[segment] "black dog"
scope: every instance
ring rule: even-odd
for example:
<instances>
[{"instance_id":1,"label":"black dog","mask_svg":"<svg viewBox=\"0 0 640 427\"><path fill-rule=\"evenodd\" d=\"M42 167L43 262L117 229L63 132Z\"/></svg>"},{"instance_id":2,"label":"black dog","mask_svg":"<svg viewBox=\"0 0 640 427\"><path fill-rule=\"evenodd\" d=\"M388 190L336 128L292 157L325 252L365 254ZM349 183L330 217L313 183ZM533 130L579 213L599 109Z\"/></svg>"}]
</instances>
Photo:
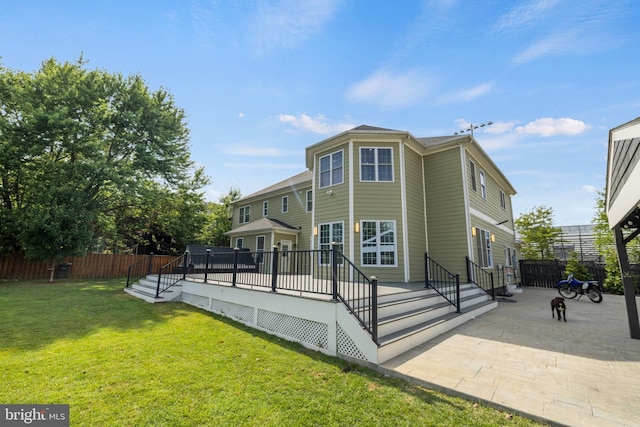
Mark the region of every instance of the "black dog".
<instances>
[{"instance_id":1,"label":"black dog","mask_svg":"<svg viewBox=\"0 0 640 427\"><path fill-rule=\"evenodd\" d=\"M565 299L562 297L556 297L551 301L551 305L552 317L553 319L555 316L555 312L557 312L558 317L558 321L561 321L562 316L563 317L565 322L566 322L566 310Z\"/></svg>"}]
</instances>

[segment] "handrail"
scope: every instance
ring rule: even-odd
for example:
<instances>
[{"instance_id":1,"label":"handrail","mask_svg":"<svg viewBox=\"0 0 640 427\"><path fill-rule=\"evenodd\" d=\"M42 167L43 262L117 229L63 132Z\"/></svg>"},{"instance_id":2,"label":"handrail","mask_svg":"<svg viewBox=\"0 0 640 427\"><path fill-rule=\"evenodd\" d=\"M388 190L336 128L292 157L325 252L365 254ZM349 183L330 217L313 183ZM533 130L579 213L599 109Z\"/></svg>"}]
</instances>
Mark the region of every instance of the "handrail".
<instances>
[{"instance_id":1,"label":"handrail","mask_svg":"<svg viewBox=\"0 0 640 427\"><path fill-rule=\"evenodd\" d=\"M369 278L338 250L338 245L332 245L331 249L299 251L280 251L277 246L270 252L261 251L253 252L239 249L218 253L207 252L203 254L185 254L173 260L160 268L157 281L156 298L180 281L187 278L205 283L230 283L232 287L239 285L254 287L268 288L273 292L282 291L313 294L330 295L332 300L341 302L378 344L377 305L377 278L373 277Z\"/></svg>"},{"instance_id":2,"label":"handrail","mask_svg":"<svg viewBox=\"0 0 640 427\"><path fill-rule=\"evenodd\" d=\"M168 290L180 281L185 279L187 271L186 261L187 259L187 254L183 254L183 255L174 259L160 268L158 275L156 294L155 297L159 298L161 294Z\"/></svg>"},{"instance_id":3,"label":"handrail","mask_svg":"<svg viewBox=\"0 0 640 427\"><path fill-rule=\"evenodd\" d=\"M152 269L153 261L153 257L154 255L152 251L149 255L148 259L143 259L133 264L128 267L126 287L130 287L134 283L138 281L142 278L150 274Z\"/></svg>"},{"instance_id":4,"label":"handrail","mask_svg":"<svg viewBox=\"0 0 640 427\"><path fill-rule=\"evenodd\" d=\"M466 258L467 274L467 281L475 285L481 289L489 295L495 300L495 292L494 277L493 272L489 272L483 269L482 267L475 263L467 256Z\"/></svg>"},{"instance_id":5,"label":"handrail","mask_svg":"<svg viewBox=\"0 0 640 427\"><path fill-rule=\"evenodd\" d=\"M433 289L452 305L456 308L456 313L461 313L460 296L460 279L459 274L453 274L435 261L429 257L428 253L425 253L425 287L429 287Z\"/></svg>"}]
</instances>

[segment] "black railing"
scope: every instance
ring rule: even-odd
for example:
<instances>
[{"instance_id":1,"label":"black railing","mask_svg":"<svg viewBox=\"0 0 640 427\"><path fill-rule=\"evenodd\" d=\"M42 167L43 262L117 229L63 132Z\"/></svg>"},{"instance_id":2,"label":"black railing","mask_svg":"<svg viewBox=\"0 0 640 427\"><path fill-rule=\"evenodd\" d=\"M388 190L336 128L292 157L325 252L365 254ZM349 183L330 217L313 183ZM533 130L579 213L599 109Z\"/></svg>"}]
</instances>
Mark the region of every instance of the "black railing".
<instances>
[{"instance_id":1,"label":"black railing","mask_svg":"<svg viewBox=\"0 0 640 427\"><path fill-rule=\"evenodd\" d=\"M428 253L425 253L425 286L433 289L444 298L456 307L456 313L461 313L460 298L460 279L459 274L454 274L450 272L428 256Z\"/></svg>"},{"instance_id":2,"label":"black railing","mask_svg":"<svg viewBox=\"0 0 640 427\"><path fill-rule=\"evenodd\" d=\"M161 294L172 287L181 280L185 279L188 267L186 264L187 256L186 254L173 260L161 267L158 274L156 294L156 298L159 298Z\"/></svg>"},{"instance_id":3,"label":"black railing","mask_svg":"<svg viewBox=\"0 0 640 427\"><path fill-rule=\"evenodd\" d=\"M282 292L295 293L299 295L312 294L328 295L333 300L342 302L368 332L377 344L377 279L367 277L337 249L337 245L333 245L331 249L296 251L280 251L277 246L270 252L261 251L253 252L237 249L232 252L197 254L191 254L189 258L186 279L194 281L201 281L205 283L229 283L232 287L240 285L252 288L267 288L273 292Z\"/></svg>"},{"instance_id":4,"label":"black railing","mask_svg":"<svg viewBox=\"0 0 640 427\"><path fill-rule=\"evenodd\" d=\"M128 267L126 287L130 287L134 283L138 281L142 278L152 273L153 256L154 254L150 252L148 259L143 259L133 264Z\"/></svg>"},{"instance_id":5,"label":"black railing","mask_svg":"<svg viewBox=\"0 0 640 427\"><path fill-rule=\"evenodd\" d=\"M485 270L481 267L475 263L467 256L466 259L467 281L474 284L483 290L495 300L495 290L494 277L493 272L489 272Z\"/></svg>"}]
</instances>

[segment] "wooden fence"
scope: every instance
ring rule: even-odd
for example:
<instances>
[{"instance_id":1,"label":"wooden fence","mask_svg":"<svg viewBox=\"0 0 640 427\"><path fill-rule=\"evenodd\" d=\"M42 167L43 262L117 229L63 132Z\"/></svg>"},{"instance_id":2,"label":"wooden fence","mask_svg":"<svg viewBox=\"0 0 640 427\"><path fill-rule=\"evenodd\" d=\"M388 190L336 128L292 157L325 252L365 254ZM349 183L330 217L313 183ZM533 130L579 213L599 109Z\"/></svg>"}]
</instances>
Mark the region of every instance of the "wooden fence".
<instances>
[{"instance_id":1,"label":"wooden fence","mask_svg":"<svg viewBox=\"0 0 640 427\"><path fill-rule=\"evenodd\" d=\"M89 279L127 277L128 266L145 259L149 259L150 255L114 254L88 254L83 257L67 257L55 265L54 278L59 279ZM5 279L33 280L44 279L48 280L51 276L52 262L36 262L27 260L22 252L14 252L4 256L0 256L0 280ZM156 271L176 257L167 255L153 255L152 260L152 271Z\"/></svg>"}]
</instances>

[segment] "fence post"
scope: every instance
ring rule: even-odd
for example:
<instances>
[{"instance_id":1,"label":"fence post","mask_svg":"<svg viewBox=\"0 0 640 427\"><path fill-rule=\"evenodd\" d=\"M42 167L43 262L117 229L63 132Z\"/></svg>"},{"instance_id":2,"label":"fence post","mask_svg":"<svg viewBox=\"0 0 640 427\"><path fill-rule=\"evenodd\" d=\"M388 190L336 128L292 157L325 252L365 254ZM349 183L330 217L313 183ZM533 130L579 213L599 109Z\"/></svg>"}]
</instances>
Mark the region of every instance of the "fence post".
<instances>
[{"instance_id":1,"label":"fence post","mask_svg":"<svg viewBox=\"0 0 640 427\"><path fill-rule=\"evenodd\" d=\"M211 249L207 248L209 249L206 249L206 257L205 268L204 279L204 283L207 283L208 275L209 261L211 253Z\"/></svg>"},{"instance_id":2,"label":"fence post","mask_svg":"<svg viewBox=\"0 0 640 427\"><path fill-rule=\"evenodd\" d=\"M131 271L132 265L129 265L128 267L127 278L126 287L128 288L130 284Z\"/></svg>"},{"instance_id":3,"label":"fence post","mask_svg":"<svg viewBox=\"0 0 640 427\"><path fill-rule=\"evenodd\" d=\"M147 275L150 275L152 271L152 264L154 252L150 252L149 257L149 263L148 268Z\"/></svg>"},{"instance_id":4,"label":"fence post","mask_svg":"<svg viewBox=\"0 0 640 427\"><path fill-rule=\"evenodd\" d=\"M430 286L429 279L429 264L428 259L429 261L428 252L425 252L425 258L424 256L425 262L425 288L427 288Z\"/></svg>"},{"instance_id":5,"label":"fence post","mask_svg":"<svg viewBox=\"0 0 640 427\"><path fill-rule=\"evenodd\" d=\"M272 276L271 281L271 288L272 292L277 292L277 288L278 262L278 247L274 245L273 250L273 255L271 272Z\"/></svg>"},{"instance_id":6,"label":"fence post","mask_svg":"<svg viewBox=\"0 0 640 427\"><path fill-rule=\"evenodd\" d=\"M456 313L461 313L461 309L460 292L460 274L456 274L455 276L456 284L456 303L457 309Z\"/></svg>"},{"instance_id":7,"label":"fence post","mask_svg":"<svg viewBox=\"0 0 640 427\"><path fill-rule=\"evenodd\" d=\"M378 309L377 305L378 293L378 280L376 276L371 276L371 287L372 285L371 294L372 299L371 304L372 308L371 317L371 324L372 338L375 343L378 344L378 324L377 326L378 318Z\"/></svg>"},{"instance_id":8,"label":"fence post","mask_svg":"<svg viewBox=\"0 0 640 427\"><path fill-rule=\"evenodd\" d=\"M337 248L338 244L335 242L331 242L331 257L332 279L332 295L333 301L338 301L338 276L337 253Z\"/></svg>"},{"instance_id":9,"label":"fence post","mask_svg":"<svg viewBox=\"0 0 640 427\"><path fill-rule=\"evenodd\" d=\"M188 252L184 252L186 253L183 256L183 263L182 276L182 280L185 280L186 278L187 273L188 269L188 259L189 257L187 255Z\"/></svg>"},{"instance_id":10,"label":"fence post","mask_svg":"<svg viewBox=\"0 0 640 427\"><path fill-rule=\"evenodd\" d=\"M237 274L238 259L239 249L240 248L236 247L234 249L234 258L233 267L232 282L232 286L235 287L236 286Z\"/></svg>"},{"instance_id":11,"label":"fence post","mask_svg":"<svg viewBox=\"0 0 640 427\"><path fill-rule=\"evenodd\" d=\"M467 278L467 282L470 283L472 282L471 275L471 266L469 261L470 261L468 256L465 256L466 262L466 268Z\"/></svg>"}]
</instances>

